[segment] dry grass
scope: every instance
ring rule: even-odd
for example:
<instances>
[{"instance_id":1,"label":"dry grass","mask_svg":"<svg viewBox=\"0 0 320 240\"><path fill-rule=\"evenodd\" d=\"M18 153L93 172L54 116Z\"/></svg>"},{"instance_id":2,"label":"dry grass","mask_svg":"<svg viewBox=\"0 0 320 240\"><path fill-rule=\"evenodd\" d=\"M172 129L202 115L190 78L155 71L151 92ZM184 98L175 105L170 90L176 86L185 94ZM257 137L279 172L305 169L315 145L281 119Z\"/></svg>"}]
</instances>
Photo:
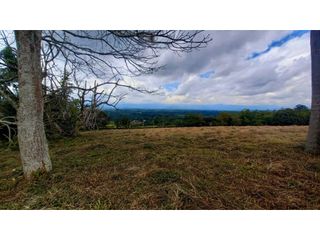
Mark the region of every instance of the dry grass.
<instances>
[{"instance_id":1,"label":"dry grass","mask_svg":"<svg viewBox=\"0 0 320 240\"><path fill-rule=\"evenodd\" d=\"M50 143L50 147L54 170L49 174L38 174L29 182L23 179L17 151L1 149L0 164L0 209L7 209L320 209L320 157L308 154L303 151L307 127L264 127L221 127L115 130L85 132L75 139L64 139Z\"/></svg>"}]
</instances>

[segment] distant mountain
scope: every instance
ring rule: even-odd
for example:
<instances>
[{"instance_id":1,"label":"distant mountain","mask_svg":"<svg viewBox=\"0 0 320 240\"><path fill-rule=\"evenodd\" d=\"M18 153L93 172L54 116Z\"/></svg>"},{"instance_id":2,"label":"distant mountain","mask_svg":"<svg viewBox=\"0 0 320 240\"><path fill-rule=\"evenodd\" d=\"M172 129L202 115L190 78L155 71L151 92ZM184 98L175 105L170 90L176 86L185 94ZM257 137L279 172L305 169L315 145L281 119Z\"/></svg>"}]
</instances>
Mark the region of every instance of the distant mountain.
<instances>
[{"instance_id":1,"label":"distant mountain","mask_svg":"<svg viewBox=\"0 0 320 240\"><path fill-rule=\"evenodd\" d=\"M206 110L227 111L240 111L244 109L255 110L277 110L288 106L265 105L228 105L222 104L206 105L202 105L180 104L168 104L150 103L146 104L128 103L123 103L116 106L120 109L153 109L174 110Z\"/></svg>"}]
</instances>

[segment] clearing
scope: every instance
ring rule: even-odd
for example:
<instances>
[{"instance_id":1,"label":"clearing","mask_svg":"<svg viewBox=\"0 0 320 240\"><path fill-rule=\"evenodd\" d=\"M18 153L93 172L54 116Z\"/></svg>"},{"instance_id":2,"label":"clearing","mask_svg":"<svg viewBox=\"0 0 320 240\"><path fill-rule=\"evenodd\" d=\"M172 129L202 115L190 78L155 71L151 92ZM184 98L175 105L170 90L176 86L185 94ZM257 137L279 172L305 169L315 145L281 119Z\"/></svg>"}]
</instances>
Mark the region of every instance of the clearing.
<instances>
[{"instance_id":1,"label":"clearing","mask_svg":"<svg viewBox=\"0 0 320 240\"><path fill-rule=\"evenodd\" d=\"M287 127L263 126L259 127L214 127L107 130L84 132L74 139L62 139L50 142L50 150L54 170L48 174L36 174L30 182L23 179L18 150L1 149L0 164L0 209L320 209L320 157L305 153L303 147L308 127L291 126Z\"/></svg>"}]
</instances>

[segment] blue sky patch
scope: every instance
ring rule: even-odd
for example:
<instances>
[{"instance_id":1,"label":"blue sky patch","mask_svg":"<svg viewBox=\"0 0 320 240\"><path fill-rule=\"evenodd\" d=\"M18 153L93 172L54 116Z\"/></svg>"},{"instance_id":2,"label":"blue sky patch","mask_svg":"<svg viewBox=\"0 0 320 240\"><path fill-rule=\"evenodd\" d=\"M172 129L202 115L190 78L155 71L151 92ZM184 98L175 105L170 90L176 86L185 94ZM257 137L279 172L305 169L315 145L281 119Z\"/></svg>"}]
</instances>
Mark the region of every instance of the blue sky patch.
<instances>
[{"instance_id":1,"label":"blue sky patch","mask_svg":"<svg viewBox=\"0 0 320 240\"><path fill-rule=\"evenodd\" d=\"M254 52L246 59L248 60L256 58L268 52L273 48L276 47L280 47L289 41L295 38L298 38L309 32L309 30L296 30L278 40L272 41L271 44L269 44L265 50L258 52Z\"/></svg>"},{"instance_id":2,"label":"blue sky patch","mask_svg":"<svg viewBox=\"0 0 320 240\"><path fill-rule=\"evenodd\" d=\"M212 70L210 71L209 71L199 74L200 78L208 78L212 76L212 75L216 72Z\"/></svg>"},{"instance_id":3,"label":"blue sky patch","mask_svg":"<svg viewBox=\"0 0 320 240\"><path fill-rule=\"evenodd\" d=\"M178 81L177 79L176 81L170 82L163 85L164 88L168 91L173 91L177 89L180 83L179 79Z\"/></svg>"}]
</instances>

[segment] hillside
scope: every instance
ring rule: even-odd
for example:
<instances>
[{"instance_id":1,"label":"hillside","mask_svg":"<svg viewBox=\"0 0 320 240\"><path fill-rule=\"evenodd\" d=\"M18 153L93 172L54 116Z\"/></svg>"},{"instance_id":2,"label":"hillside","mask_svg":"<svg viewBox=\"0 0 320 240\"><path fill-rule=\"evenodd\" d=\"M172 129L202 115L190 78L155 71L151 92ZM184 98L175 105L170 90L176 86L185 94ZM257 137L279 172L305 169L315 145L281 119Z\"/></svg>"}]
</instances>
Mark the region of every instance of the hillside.
<instances>
[{"instance_id":1,"label":"hillside","mask_svg":"<svg viewBox=\"0 0 320 240\"><path fill-rule=\"evenodd\" d=\"M54 170L49 174L38 174L29 182L23 179L17 150L1 149L0 164L0 209L320 209L320 157L306 154L303 149L307 128L294 126L288 127L278 127L264 126L262 127L215 127L136 129L111 130L84 132L78 137L73 139L62 139L50 143L51 154Z\"/></svg>"}]
</instances>

